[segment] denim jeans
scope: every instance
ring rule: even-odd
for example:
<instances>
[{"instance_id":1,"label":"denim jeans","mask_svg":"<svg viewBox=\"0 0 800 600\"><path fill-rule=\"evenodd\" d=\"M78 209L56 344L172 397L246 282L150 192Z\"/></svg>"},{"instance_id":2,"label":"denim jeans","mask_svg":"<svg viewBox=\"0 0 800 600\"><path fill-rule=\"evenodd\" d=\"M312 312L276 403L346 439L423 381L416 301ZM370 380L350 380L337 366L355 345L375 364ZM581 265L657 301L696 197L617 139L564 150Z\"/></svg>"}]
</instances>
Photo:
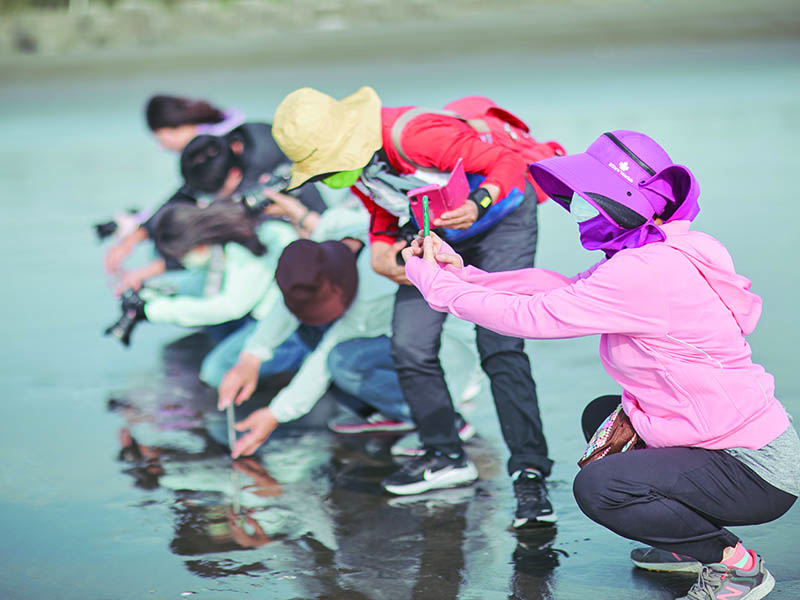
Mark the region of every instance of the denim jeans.
<instances>
[{"instance_id":1,"label":"denim jeans","mask_svg":"<svg viewBox=\"0 0 800 600\"><path fill-rule=\"evenodd\" d=\"M200 371L200 379L211 387L218 388L225 374L236 364L247 339L255 328L258 322L250 316L244 318L242 324L224 337L219 342L204 359ZM259 371L259 378L264 378L282 372L298 370L307 356L313 348L302 337L298 329L275 349L272 359L262 362ZM207 328L207 332L213 339L238 321Z\"/></svg>"},{"instance_id":2,"label":"denim jeans","mask_svg":"<svg viewBox=\"0 0 800 600\"><path fill-rule=\"evenodd\" d=\"M332 378L331 392L339 402L358 414L365 416L376 410L387 417L403 421L411 421L409 406L405 401L390 353L391 343L387 336L379 336L370 338L358 338L345 341L335 346L328 356L328 365Z\"/></svg>"}]
</instances>

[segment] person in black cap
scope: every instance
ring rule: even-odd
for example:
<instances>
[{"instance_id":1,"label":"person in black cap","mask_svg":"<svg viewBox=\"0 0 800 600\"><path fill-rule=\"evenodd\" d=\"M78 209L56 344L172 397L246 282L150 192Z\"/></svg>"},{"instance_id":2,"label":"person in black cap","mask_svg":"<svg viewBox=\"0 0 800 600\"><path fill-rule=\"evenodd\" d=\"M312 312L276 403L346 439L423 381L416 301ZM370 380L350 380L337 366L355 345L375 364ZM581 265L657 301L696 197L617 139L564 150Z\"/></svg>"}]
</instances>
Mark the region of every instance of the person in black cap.
<instances>
[{"instance_id":1,"label":"person in black cap","mask_svg":"<svg viewBox=\"0 0 800 600\"><path fill-rule=\"evenodd\" d=\"M179 269L181 265L167 258L160 258L143 267L121 274L122 264L138 244L147 239L152 239L165 207L175 203L197 204L199 198L206 197L212 200L233 199L253 193L284 170L288 175L289 161L272 138L270 124L253 122L244 124L221 136L203 134L195 137L182 151L180 163L181 172L185 184L157 210L148 220L110 249L104 258L107 272L120 274L120 281L115 290L118 294L130 288L138 289L144 281L163 273L168 269ZM297 197L309 210L320 213L325 210L325 203L314 185L309 185L298 191Z\"/></svg>"}]
</instances>

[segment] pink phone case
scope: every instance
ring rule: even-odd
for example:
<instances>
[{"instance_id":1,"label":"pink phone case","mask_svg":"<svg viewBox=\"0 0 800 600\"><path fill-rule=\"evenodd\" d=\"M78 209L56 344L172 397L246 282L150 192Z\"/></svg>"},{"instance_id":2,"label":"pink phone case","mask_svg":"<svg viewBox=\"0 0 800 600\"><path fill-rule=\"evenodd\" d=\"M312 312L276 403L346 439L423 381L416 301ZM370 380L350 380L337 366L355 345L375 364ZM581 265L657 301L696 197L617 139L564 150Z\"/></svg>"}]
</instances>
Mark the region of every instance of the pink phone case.
<instances>
[{"instance_id":1,"label":"pink phone case","mask_svg":"<svg viewBox=\"0 0 800 600\"><path fill-rule=\"evenodd\" d=\"M434 220L438 218L441 214L459 207L466 201L469 193L469 186L461 159L459 159L448 180L444 186L433 184L414 189L407 192L414 218L421 229L424 221L422 196L428 195L428 207L429 219L432 229Z\"/></svg>"}]
</instances>

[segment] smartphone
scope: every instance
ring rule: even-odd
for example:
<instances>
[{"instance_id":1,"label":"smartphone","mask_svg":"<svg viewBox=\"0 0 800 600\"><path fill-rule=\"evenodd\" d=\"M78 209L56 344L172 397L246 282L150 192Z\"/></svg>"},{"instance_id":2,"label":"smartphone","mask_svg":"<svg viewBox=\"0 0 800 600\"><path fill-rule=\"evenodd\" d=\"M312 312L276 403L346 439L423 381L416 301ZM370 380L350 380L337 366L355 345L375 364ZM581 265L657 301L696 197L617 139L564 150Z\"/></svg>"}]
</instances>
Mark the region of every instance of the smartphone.
<instances>
[{"instance_id":1,"label":"smartphone","mask_svg":"<svg viewBox=\"0 0 800 600\"><path fill-rule=\"evenodd\" d=\"M424 227L425 215L424 204L427 204L427 211L428 223L432 224L441 214L459 207L466 201L469 193L469 186L461 159L459 159L446 184L442 186L434 184L414 189L407 192L413 216L418 226Z\"/></svg>"}]
</instances>

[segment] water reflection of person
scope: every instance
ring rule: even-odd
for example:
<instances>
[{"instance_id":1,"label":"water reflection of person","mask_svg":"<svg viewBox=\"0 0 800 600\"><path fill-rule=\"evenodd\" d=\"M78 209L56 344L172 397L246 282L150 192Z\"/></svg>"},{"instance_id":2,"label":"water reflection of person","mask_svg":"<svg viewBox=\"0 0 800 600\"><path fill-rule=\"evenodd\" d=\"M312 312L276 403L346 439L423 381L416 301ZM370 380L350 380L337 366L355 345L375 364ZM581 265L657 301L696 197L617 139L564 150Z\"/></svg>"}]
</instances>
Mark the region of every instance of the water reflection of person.
<instances>
[{"instance_id":1,"label":"water reflection of person","mask_svg":"<svg viewBox=\"0 0 800 600\"><path fill-rule=\"evenodd\" d=\"M567 556L562 550L554 549L553 545L557 532L556 528L527 529L517 534L517 545L512 555L513 573L510 588L514 598L536 600L551 597L552 585L552 577L555 569L560 563L560 556Z\"/></svg>"}]
</instances>

